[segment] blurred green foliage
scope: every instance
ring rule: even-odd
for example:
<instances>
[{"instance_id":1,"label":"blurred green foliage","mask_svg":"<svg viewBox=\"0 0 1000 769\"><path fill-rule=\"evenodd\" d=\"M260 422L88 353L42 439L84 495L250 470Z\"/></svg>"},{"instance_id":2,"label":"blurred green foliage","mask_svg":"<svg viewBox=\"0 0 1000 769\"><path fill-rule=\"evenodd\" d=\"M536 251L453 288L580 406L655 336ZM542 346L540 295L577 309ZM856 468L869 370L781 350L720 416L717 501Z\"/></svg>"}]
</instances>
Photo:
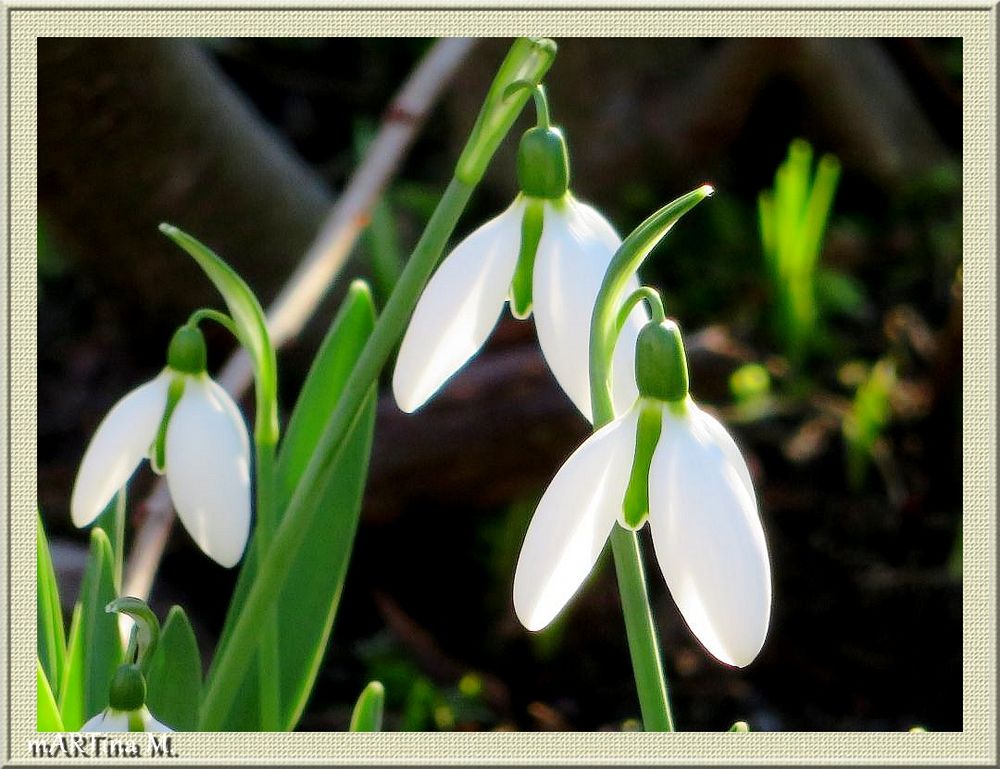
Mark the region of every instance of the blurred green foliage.
<instances>
[{"instance_id":1,"label":"blurred green foliage","mask_svg":"<svg viewBox=\"0 0 1000 769\"><path fill-rule=\"evenodd\" d=\"M847 451L846 460L848 482L852 490L859 491L863 485L869 464L878 441L889 422L891 415L891 396L897 380L895 364L891 360L883 359L872 366L868 374L858 387L850 408L842 421L842 430Z\"/></svg>"},{"instance_id":2,"label":"blurred green foliage","mask_svg":"<svg viewBox=\"0 0 1000 769\"><path fill-rule=\"evenodd\" d=\"M796 365L801 363L809 352L819 320L816 283L819 257L840 174L840 162L830 154L821 157L814 173L812 146L803 139L794 139L790 146L787 157L775 173L774 189L761 192L758 199L760 232L767 273L770 279L775 304L774 329L789 359Z\"/></svg>"}]
</instances>

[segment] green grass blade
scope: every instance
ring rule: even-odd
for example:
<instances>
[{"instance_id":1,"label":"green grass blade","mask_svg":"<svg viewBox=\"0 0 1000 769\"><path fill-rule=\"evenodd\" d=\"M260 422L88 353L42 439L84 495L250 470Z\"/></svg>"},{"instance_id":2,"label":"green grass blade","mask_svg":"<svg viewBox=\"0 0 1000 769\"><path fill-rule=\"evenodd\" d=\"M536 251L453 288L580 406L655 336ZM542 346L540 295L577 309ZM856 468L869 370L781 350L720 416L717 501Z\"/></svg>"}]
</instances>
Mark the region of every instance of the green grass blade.
<instances>
[{"instance_id":1,"label":"green grass blade","mask_svg":"<svg viewBox=\"0 0 1000 769\"><path fill-rule=\"evenodd\" d=\"M67 728L73 730L79 729L85 721L84 710L84 673L85 669L84 650L81 633L82 623L82 607L78 602L74 608L67 645L67 652L63 675L59 687L58 705L63 723L68 724Z\"/></svg>"},{"instance_id":2,"label":"green grass blade","mask_svg":"<svg viewBox=\"0 0 1000 769\"><path fill-rule=\"evenodd\" d=\"M57 697L64 673L66 654L66 637L58 587L40 514L37 521L37 651L39 660L48 682L53 682L53 695Z\"/></svg>"},{"instance_id":3,"label":"green grass blade","mask_svg":"<svg viewBox=\"0 0 1000 769\"><path fill-rule=\"evenodd\" d=\"M810 272L814 269L822 249L822 243L840 175L840 164L836 157L824 154L818 165L816 177L805 214L801 230L802 251L808 261L807 268Z\"/></svg>"},{"instance_id":4,"label":"green grass blade","mask_svg":"<svg viewBox=\"0 0 1000 769\"><path fill-rule=\"evenodd\" d=\"M103 529L94 527L91 532L91 546L81 588L80 597L74 610L64 681L60 694L60 709L66 730L76 731L87 719L106 708L110 681L123 656L116 615L105 612L105 606L117 597L114 587L114 568L111 544Z\"/></svg>"},{"instance_id":5,"label":"green grass blade","mask_svg":"<svg viewBox=\"0 0 1000 769\"><path fill-rule=\"evenodd\" d=\"M332 627L346 575L359 518L374 428L375 392L373 388L359 421L348 437L342 453L311 498L318 512L295 555L288 563L288 579L275 605L281 637L280 653L281 729L293 729L305 707L321 663ZM257 687L252 684L256 666L249 665L236 704L223 720L222 730L242 731L255 729L258 717Z\"/></svg>"},{"instance_id":6,"label":"green grass blade","mask_svg":"<svg viewBox=\"0 0 1000 769\"><path fill-rule=\"evenodd\" d=\"M364 689L358 699L353 710L349 728L350 732L381 732L385 699L385 689L379 681L372 681Z\"/></svg>"},{"instance_id":7,"label":"green grass blade","mask_svg":"<svg viewBox=\"0 0 1000 769\"><path fill-rule=\"evenodd\" d=\"M277 469L278 486L282 494L278 507L280 512L284 510L316 446L327 416L335 406L357 359L375 324L375 310L370 289L363 281L354 281L317 354L295 406L279 453Z\"/></svg>"},{"instance_id":8,"label":"green grass blade","mask_svg":"<svg viewBox=\"0 0 1000 769\"><path fill-rule=\"evenodd\" d=\"M765 265L773 282L778 275L777 239L774 197L770 191L762 191L758 197L758 214L762 248L765 260Z\"/></svg>"},{"instance_id":9,"label":"green grass blade","mask_svg":"<svg viewBox=\"0 0 1000 769\"><path fill-rule=\"evenodd\" d=\"M101 528L108 536L112 551L113 571L113 579L116 595L120 593L124 556L124 539L127 487L123 487L96 520L95 526Z\"/></svg>"},{"instance_id":10,"label":"green grass blade","mask_svg":"<svg viewBox=\"0 0 1000 769\"><path fill-rule=\"evenodd\" d=\"M159 720L177 731L192 731L196 729L200 702L202 679L202 665L200 653L194 633L187 616L181 607L175 605L169 612L152 659L147 676L147 703L151 711Z\"/></svg>"},{"instance_id":11,"label":"green grass blade","mask_svg":"<svg viewBox=\"0 0 1000 769\"><path fill-rule=\"evenodd\" d=\"M374 402L369 403L355 430L348 437L344 452L329 474L325 490L317 491L314 503L322 510L289 569L291 576L277 605L279 628L294 628L295 632L282 634L280 646L281 721L283 728L291 728L300 716L318 670L333 621L353 543L366 475L374 422ZM375 315L370 290L362 281L354 281L321 346L298 399L279 452L276 470L279 520L313 452L327 418L332 411L374 324ZM225 723L229 730L252 730L260 726L255 666L251 665ZM255 577L259 556L252 548L240 575L215 657L231 640L231 632Z\"/></svg>"},{"instance_id":12,"label":"green grass blade","mask_svg":"<svg viewBox=\"0 0 1000 769\"><path fill-rule=\"evenodd\" d=\"M41 660L37 660L36 665L37 694L36 701L36 729L40 732L55 732L64 731L64 727L54 695L42 665Z\"/></svg>"}]
</instances>

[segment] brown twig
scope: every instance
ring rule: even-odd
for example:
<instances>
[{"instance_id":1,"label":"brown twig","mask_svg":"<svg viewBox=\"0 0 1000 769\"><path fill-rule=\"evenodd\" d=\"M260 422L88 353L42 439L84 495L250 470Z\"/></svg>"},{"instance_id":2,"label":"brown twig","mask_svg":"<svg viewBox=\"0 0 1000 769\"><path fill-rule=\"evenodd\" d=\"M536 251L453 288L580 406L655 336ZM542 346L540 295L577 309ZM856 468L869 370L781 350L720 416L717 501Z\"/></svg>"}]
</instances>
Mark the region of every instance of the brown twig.
<instances>
[{"instance_id":1,"label":"brown twig","mask_svg":"<svg viewBox=\"0 0 1000 769\"><path fill-rule=\"evenodd\" d=\"M466 38L448 38L436 42L402 87L387 110L377 134L344 192L297 268L268 310L267 321L273 344L278 347L300 331L329 289L366 224L370 210L397 169L429 111L474 45L474 40ZM134 538L124 584L125 594L144 598L148 596L175 518L166 485L161 478L141 505L144 516ZM249 357L239 348L229 359L216 380L235 397L245 392L252 380L252 368Z\"/></svg>"}]
</instances>

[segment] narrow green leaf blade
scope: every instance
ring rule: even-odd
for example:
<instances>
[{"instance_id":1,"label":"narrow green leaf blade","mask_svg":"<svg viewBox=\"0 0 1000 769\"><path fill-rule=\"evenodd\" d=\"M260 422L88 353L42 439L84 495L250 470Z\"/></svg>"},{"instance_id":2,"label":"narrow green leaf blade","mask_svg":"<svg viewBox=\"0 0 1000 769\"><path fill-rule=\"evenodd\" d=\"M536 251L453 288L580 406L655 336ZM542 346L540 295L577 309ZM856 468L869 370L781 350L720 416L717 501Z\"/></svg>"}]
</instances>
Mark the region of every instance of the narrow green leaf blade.
<instances>
[{"instance_id":1,"label":"narrow green leaf blade","mask_svg":"<svg viewBox=\"0 0 1000 769\"><path fill-rule=\"evenodd\" d=\"M66 642L64 624L57 583L40 514L37 521L37 651L40 664L48 681L53 683L53 695L57 696L64 672L66 653Z\"/></svg>"},{"instance_id":2,"label":"narrow green leaf blade","mask_svg":"<svg viewBox=\"0 0 1000 769\"><path fill-rule=\"evenodd\" d=\"M220 292L237 327L242 345L246 348L254 363L255 370L258 437L271 445L277 442L278 432L278 418L276 404L277 383L276 376L276 356L267 329L265 315L256 297L240 276L214 252L191 235L170 224L162 223L159 230L172 240L195 260Z\"/></svg>"},{"instance_id":3,"label":"narrow green leaf blade","mask_svg":"<svg viewBox=\"0 0 1000 769\"><path fill-rule=\"evenodd\" d=\"M163 628L147 674L147 705L156 718L177 731L192 731L196 729L200 702L202 679L202 665L200 653L193 630L186 614L180 606L173 606L169 612Z\"/></svg>"},{"instance_id":4,"label":"narrow green leaf blade","mask_svg":"<svg viewBox=\"0 0 1000 769\"><path fill-rule=\"evenodd\" d=\"M277 471L278 485L283 495L277 508L283 512L317 444L327 417L334 408L358 357L374 326L376 314L370 288L364 281L354 281L323 342L306 379L287 428L279 453Z\"/></svg>"},{"instance_id":5,"label":"narrow green leaf blade","mask_svg":"<svg viewBox=\"0 0 1000 769\"><path fill-rule=\"evenodd\" d=\"M36 703L36 729L40 732L53 732L64 731L63 725L55 697L42 665L41 660L37 660L36 665L37 694Z\"/></svg>"},{"instance_id":6,"label":"narrow green leaf blade","mask_svg":"<svg viewBox=\"0 0 1000 769\"><path fill-rule=\"evenodd\" d=\"M294 632L283 634L280 650L281 670L282 713L285 729L292 730L305 709L324 656L345 581L359 521L374 433L376 392L373 387L355 429L348 434L341 458L332 469L323 491L316 498L321 513L308 533L293 565L293 578L288 581L278 603L278 628L294 628Z\"/></svg>"},{"instance_id":7,"label":"narrow green leaf blade","mask_svg":"<svg viewBox=\"0 0 1000 769\"><path fill-rule=\"evenodd\" d=\"M279 653L280 657L281 721L284 728L291 729L300 717L310 693L326 647L344 581L358 521L373 436L375 405L372 395L355 429L348 436L344 451L312 498L322 513L318 515L299 552L289 564L290 577L277 604L279 629L294 628L294 632L280 632ZM374 325L375 312L369 287L361 281L354 281L323 342L298 399L278 455L276 487L280 496L276 508L280 519L318 441L324 425L341 394L352 369ZM249 663L243 685L225 722L227 730L253 730L259 728L259 704L256 665ZM258 554L252 547L238 581L218 649L230 642L230 633L256 574Z\"/></svg>"},{"instance_id":8,"label":"narrow green leaf blade","mask_svg":"<svg viewBox=\"0 0 1000 769\"><path fill-rule=\"evenodd\" d=\"M78 729L85 722L84 711L84 672L85 668L84 653L81 630L82 624L82 607L78 602L74 608L67 645L67 652L63 675L59 688L58 700L61 717L64 724L68 724L67 728L73 730Z\"/></svg>"},{"instance_id":9,"label":"narrow green leaf blade","mask_svg":"<svg viewBox=\"0 0 1000 769\"><path fill-rule=\"evenodd\" d=\"M60 708L66 730L76 731L87 719L106 708L110 681L123 656L116 615L105 612L105 606L117 597L114 585L114 568L111 544L103 528L94 528L91 532L91 546L71 629L65 683L60 699Z\"/></svg>"},{"instance_id":10,"label":"narrow green leaf blade","mask_svg":"<svg viewBox=\"0 0 1000 769\"><path fill-rule=\"evenodd\" d=\"M374 430L375 393L373 389L356 426L349 436L339 459L311 497L319 512L298 551L288 564L289 578L276 605L279 631L281 726L290 731L301 717L320 667L332 627L346 575L359 518ZM242 686L237 706L225 718L223 730L239 731L255 729L258 717L257 686ZM248 679L256 676L256 664L247 666Z\"/></svg>"},{"instance_id":11,"label":"narrow green leaf blade","mask_svg":"<svg viewBox=\"0 0 1000 769\"><path fill-rule=\"evenodd\" d=\"M349 731L354 732L376 732L381 731L382 726L385 696L384 686L379 681L372 681L364 689L356 702L352 715Z\"/></svg>"},{"instance_id":12,"label":"narrow green leaf blade","mask_svg":"<svg viewBox=\"0 0 1000 769\"><path fill-rule=\"evenodd\" d=\"M340 396L356 360L374 325L375 312L370 289L363 281L353 281L322 343L298 398L280 447L275 474L277 487L283 496L275 504L277 524L283 515L292 491L300 478L316 445L326 420ZM258 559L255 548L251 546L240 572L218 645L219 650L228 642L229 636L256 573Z\"/></svg>"},{"instance_id":13,"label":"narrow green leaf blade","mask_svg":"<svg viewBox=\"0 0 1000 769\"><path fill-rule=\"evenodd\" d=\"M113 567L113 579L116 595L120 592L124 557L124 539L127 493L127 486L123 486L96 520L94 525L104 530L108 537L111 546Z\"/></svg>"}]
</instances>

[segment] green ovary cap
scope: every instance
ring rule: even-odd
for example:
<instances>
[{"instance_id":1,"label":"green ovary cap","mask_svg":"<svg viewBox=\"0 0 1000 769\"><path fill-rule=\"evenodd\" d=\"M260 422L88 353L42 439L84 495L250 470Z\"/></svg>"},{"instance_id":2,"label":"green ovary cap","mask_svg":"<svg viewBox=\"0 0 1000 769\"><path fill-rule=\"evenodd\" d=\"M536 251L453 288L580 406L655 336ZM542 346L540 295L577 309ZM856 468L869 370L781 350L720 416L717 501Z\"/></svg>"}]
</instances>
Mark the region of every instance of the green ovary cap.
<instances>
[{"instance_id":1,"label":"green ovary cap","mask_svg":"<svg viewBox=\"0 0 1000 769\"><path fill-rule=\"evenodd\" d=\"M186 325L179 328L172 338L168 348L167 360L168 366L178 372L190 374L197 374L205 371L207 364L207 355L206 346L203 334L196 326Z\"/></svg>"},{"instance_id":2,"label":"green ovary cap","mask_svg":"<svg viewBox=\"0 0 1000 769\"><path fill-rule=\"evenodd\" d=\"M684 400L688 395L689 383L686 356L680 330L676 323L670 319L659 323L650 321L640 332L636 344L636 361L635 370L638 389L642 396L670 403Z\"/></svg>"},{"instance_id":3,"label":"green ovary cap","mask_svg":"<svg viewBox=\"0 0 1000 769\"><path fill-rule=\"evenodd\" d=\"M521 140L518 151L517 166L518 179L521 189L526 195L539 198L557 199L565 195L569 185L569 161L566 143L560 129L552 127L536 127L526 131Z\"/></svg>"},{"instance_id":4,"label":"green ovary cap","mask_svg":"<svg viewBox=\"0 0 1000 769\"><path fill-rule=\"evenodd\" d=\"M146 689L146 683L138 665L130 664L123 664L118 667L111 681L109 693L109 704L112 709L124 711L133 711L142 707L145 703Z\"/></svg>"}]
</instances>

